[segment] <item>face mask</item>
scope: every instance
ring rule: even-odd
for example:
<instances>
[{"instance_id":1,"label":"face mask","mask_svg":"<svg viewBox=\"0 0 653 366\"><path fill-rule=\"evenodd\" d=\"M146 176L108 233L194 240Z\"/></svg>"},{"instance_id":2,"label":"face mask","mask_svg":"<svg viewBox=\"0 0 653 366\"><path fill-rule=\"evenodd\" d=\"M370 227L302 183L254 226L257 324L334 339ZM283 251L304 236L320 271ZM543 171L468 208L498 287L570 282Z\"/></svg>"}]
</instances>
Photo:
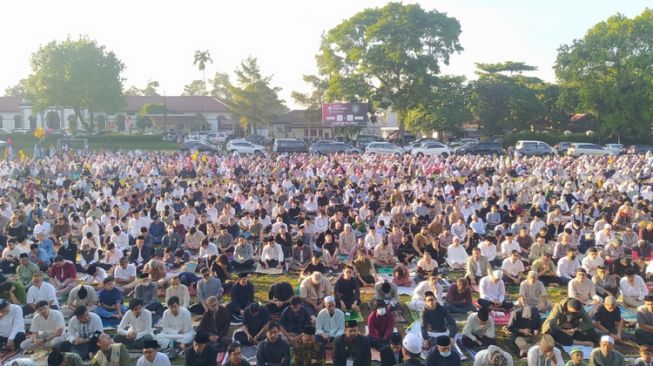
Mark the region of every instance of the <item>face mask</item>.
<instances>
[{"instance_id":1,"label":"face mask","mask_svg":"<svg viewBox=\"0 0 653 366\"><path fill-rule=\"evenodd\" d=\"M378 309L377 310L377 314L381 316L385 315L387 310L386 308L380 308Z\"/></svg>"},{"instance_id":2,"label":"face mask","mask_svg":"<svg viewBox=\"0 0 653 366\"><path fill-rule=\"evenodd\" d=\"M440 352L441 356L447 358L445 357L449 357L451 355L451 351L446 351L448 352Z\"/></svg>"}]
</instances>

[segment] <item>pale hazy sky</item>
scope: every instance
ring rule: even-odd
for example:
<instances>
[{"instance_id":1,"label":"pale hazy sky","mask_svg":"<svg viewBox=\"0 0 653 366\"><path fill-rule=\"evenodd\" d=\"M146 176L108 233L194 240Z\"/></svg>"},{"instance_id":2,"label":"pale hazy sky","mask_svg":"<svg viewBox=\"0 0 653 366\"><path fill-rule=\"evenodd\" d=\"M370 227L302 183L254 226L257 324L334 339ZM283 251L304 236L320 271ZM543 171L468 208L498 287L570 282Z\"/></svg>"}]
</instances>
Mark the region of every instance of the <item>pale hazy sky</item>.
<instances>
[{"instance_id":1,"label":"pale hazy sky","mask_svg":"<svg viewBox=\"0 0 653 366\"><path fill-rule=\"evenodd\" d=\"M264 75L273 75L273 85L283 88L281 95L291 107L296 107L290 96L292 90L306 91L307 87L301 80L302 74L316 73L314 56L318 50L321 34L362 9L384 5L386 1L366 0L345 0L313 1L309 0L215 1L187 0L183 1L117 0L112 1L72 0L46 1L3 1L3 16L0 22L1 57L0 92L28 74L30 55L42 45L52 40L61 40L69 36L87 35L116 53L126 66L123 76L126 80L125 85L143 87L148 79L158 80L161 84L160 93L179 96L184 85L195 79L201 79L201 74L193 64L193 52L198 49L209 49L214 62L207 67L207 79L217 71L232 73L241 60L250 55L257 57ZM556 81L552 68L558 47L584 35L588 28L618 12L633 17L653 5L651 0L538 0L418 0L424 9L436 9L458 19L463 27L460 41L465 50L451 59L451 65L443 68L443 73L464 75L474 79L475 62L522 61L540 67L534 75L549 81Z\"/></svg>"}]
</instances>

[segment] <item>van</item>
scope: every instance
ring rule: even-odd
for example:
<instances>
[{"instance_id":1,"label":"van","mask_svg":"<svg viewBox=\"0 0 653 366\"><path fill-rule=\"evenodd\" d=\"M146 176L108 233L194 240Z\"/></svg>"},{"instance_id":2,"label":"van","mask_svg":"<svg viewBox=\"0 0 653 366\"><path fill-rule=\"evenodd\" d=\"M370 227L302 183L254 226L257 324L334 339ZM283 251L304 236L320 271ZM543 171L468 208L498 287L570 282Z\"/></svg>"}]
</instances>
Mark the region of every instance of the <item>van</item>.
<instances>
[{"instance_id":1,"label":"van","mask_svg":"<svg viewBox=\"0 0 653 366\"><path fill-rule=\"evenodd\" d=\"M550 146L544 142L540 141L530 140L519 140L516 145L514 149L519 150L528 145L543 145Z\"/></svg>"},{"instance_id":2,"label":"van","mask_svg":"<svg viewBox=\"0 0 653 366\"><path fill-rule=\"evenodd\" d=\"M308 153L308 148L305 142L301 140L295 139L275 139L273 146L273 151L277 153Z\"/></svg>"}]
</instances>

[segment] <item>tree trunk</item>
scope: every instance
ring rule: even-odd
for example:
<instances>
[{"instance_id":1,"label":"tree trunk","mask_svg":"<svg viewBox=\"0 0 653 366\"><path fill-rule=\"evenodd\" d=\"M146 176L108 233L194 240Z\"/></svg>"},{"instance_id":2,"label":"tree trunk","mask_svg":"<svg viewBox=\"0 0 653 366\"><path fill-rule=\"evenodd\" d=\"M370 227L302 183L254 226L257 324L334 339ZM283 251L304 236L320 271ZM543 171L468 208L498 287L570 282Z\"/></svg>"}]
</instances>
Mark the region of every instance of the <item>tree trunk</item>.
<instances>
[{"instance_id":1,"label":"tree trunk","mask_svg":"<svg viewBox=\"0 0 653 366\"><path fill-rule=\"evenodd\" d=\"M405 119L407 112L404 110L397 110L397 114L399 131L399 141L402 146L405 142Z\"/></svg>"}]
</instances>

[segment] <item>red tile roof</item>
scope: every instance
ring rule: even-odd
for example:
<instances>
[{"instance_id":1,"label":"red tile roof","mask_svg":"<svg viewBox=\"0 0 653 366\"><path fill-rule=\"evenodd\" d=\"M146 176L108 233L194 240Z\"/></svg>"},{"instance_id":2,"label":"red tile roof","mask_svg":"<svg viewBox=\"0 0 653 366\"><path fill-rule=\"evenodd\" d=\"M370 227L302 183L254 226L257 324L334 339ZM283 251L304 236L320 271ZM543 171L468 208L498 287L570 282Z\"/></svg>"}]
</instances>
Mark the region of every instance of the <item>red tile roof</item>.
<instances>
[{"instance_id":1,"label":"red tile roof","mask_svg":"<svg viewBox=\"0 0 653 366\"><path fill-rule=\"evenodd\" d=\"M11 112L20 113L20 106L22 103L22 97L4 96L6 97L0 97L0 112L8 113Z\"/></svg>"}]
</instances>

